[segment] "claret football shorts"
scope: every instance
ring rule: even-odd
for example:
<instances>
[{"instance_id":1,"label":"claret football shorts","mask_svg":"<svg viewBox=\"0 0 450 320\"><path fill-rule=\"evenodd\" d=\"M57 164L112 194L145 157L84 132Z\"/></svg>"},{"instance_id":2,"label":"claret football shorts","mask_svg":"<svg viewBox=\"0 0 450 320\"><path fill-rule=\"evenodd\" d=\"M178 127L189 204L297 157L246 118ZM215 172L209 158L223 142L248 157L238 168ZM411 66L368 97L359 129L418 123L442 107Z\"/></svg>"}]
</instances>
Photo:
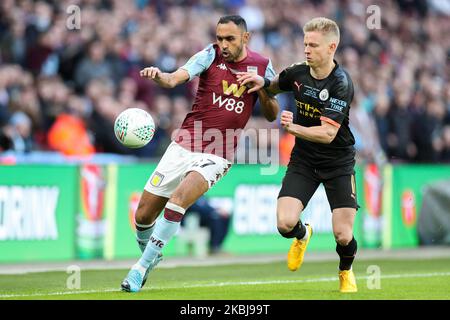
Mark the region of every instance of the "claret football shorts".
<instances>
[{"instance_id":1,"label":"claret football shorts","mask_svg":"<svg viewBox=\"0 0 450 320\"><path fill-rule=\"evenodd\" d=\"M231 162L223 158L216 155L205 153L192 152L180 146L179 144L172 142L169 146L152 174L146 184L145 190L159 196L169 198L182 180L190 171L197 171L202 175L208 183L209 189L223 177L231 166Z\"/></svg>"}]
</instances>

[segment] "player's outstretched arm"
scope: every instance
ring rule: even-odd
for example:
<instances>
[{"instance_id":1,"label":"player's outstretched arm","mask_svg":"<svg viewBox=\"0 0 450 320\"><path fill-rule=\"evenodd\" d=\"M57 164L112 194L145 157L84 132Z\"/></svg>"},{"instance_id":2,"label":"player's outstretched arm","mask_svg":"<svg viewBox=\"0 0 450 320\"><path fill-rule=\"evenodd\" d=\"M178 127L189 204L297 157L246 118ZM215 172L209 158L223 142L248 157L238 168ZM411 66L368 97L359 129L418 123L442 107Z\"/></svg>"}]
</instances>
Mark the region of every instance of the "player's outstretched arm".
<instances>
[{"instance_id":1,"label":"player's outstretched arm","mask_svg":"<svg viewBox=\"0 0 450 320\"><path fill-rule=\"evenodd\" d=\"M263 77L253 73L243 72L237 72L237 79L240 85L245 85L250 88L248 92L249 93L255 92L264 88L270 95L275 95L283 91L279 88L278 84L278 80L279 76L277 74L271 81ZM266 86L265 87L266 81L269 81Z\"/></svg>"},{"instance_id":2,"label":"player's outstretched arm","mask_svg":"<svg viewBox=\"0 0 450 320\"><path fill-rule=\"evenodd\" d=\"M277 76L271 81L258 75L253 73L243 72L237 72L237 79L240 85L244 85L249 88L248 93L257 92L258 96L261 106L261 110L264 116L267 120L271 122L276 120L279 110L279 105L277 100L274 96L277 92L277 87L279 92L281 92L278 87L278 78Z\"/></svg>"},{"instance_id":3,"label":"player's outstretched arm","mask_svg":"<svg viewBox=\"0 0 450 320\"><path fill-rule=\"evenodd\" d=\"M147 67L140 71L140 76L146 78L150 79L156 82L160 86L166 88L172 88L189 80L189 73L185 70L180 68L174 72L170 73L166 73L162 72L159 68L155 67Z\"/></svg>"},{"instance_id":4,"label":"player's outstretched arm","mask_svg":"<svg viewBox=\"0 0 450 320\"><path fill-rule=\"evenodd\" d=\"M286 129L286 131L295 136L312 142L325 144L329 144L333 141L337 134L339 127L328 122L322 120L320 126L305 127L297 124L293 124L293 113L289 111L282 111L280 118L280 122L282 126Z\"/></svg>"}]
</instances>

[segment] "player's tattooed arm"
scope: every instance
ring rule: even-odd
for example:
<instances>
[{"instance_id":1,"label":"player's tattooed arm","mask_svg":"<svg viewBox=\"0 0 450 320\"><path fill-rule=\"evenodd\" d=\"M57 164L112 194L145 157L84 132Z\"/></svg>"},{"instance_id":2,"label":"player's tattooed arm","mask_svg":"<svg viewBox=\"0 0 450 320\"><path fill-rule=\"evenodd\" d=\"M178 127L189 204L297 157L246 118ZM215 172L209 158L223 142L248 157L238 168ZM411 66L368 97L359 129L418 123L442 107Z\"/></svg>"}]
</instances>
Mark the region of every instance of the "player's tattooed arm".
<instances>
[{"instance_id":1,"label":"player's tattooed arm","mask_svg":"<svg viewBox=\"0 0 450 320\"><path fill-rule=\"evenodd\" d=\"M189 80L189 73L185 70L180 68L174 72L170 73L166 73L162 72L159 68L155 67L147 67L140 71L140 76L150 79L156 82L160 86L166 88L172 88Z\"/></svg>"}]
</instances>

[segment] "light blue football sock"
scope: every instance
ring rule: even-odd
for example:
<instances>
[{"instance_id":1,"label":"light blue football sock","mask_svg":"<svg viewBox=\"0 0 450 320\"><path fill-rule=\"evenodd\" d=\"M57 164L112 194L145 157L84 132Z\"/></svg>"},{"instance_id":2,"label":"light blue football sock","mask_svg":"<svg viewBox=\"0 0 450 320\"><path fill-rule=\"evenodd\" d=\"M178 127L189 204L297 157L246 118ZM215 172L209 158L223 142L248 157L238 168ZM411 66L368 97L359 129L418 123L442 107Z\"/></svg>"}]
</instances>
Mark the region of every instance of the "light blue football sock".
<instances>
[{"instance_id":1,"label":"light blue football sock","mask_svg":"<svg viewBox=\"0 0 450 320\"><path fill-rule=\"evenodd\" d=\"M168 220L163 216L158 219L156 223L155 228L143 253L138 263L142 266L146 268L150 266L161 251L168 242L176 233L180 227L181 221L176 222Z\"/></svg>"},{"instance_id":2,"label":"light blue football sock","mask_svg":"<svg viewBox=\"0 0 450 320\"><path fill-rule=\"evenodd\" d=\"M141 251L143 253L146 247L151 235L153 232L155 227L156 221L154 223L149 225L145 225L139 224L135 222L136 228L136 240Z\"/></svg>"}]
</instances>

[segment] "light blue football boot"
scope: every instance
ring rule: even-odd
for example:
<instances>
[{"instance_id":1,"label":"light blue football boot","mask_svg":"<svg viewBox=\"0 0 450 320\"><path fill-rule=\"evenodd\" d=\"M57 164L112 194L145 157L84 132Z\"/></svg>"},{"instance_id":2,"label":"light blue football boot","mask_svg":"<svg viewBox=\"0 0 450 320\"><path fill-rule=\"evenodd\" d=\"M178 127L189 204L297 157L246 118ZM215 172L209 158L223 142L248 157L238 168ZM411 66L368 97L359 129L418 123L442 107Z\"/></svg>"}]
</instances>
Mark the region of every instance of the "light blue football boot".
<instances>
[{"instance_id":1,"label":"light blue football boot","mask_svg":"<svg viewBox=\"0 0 450 320\"><path fill-rule=\"evenodd\" d=\"M131 269L124 280L122 281L121 286L121 290L127 292L138 292L141 288L143 278L141 274L138 269Z\"/></svg>"},{"instance_id":2,"label":"light blue football boot","mask_svg":"<svg viewBox=\"0 0 450 320\"><path fill-rule=\"evenodd\" d=\"M150 267L146 270L142 283L141 288L145 285L146 282L150 271L155 268L158 263L163 260L161 252L159 253L157 257L156 262Z\"/></svg>"},{"instance_id":3,"label":"light blue football boot","mask_svg":"<svg viewBox=\"0 0 450 320\"><path fill-rule=\"evenodd\" d=\"M147 280L150 271L155 268L158 263L162 260L162 255L160 252L158 255L150 265L143 277L139 270L133 266L133 267L128 273L126 278L122 281L121 286L121 290L127 292L139 292Z\"/></svg>"}]
</instances>

